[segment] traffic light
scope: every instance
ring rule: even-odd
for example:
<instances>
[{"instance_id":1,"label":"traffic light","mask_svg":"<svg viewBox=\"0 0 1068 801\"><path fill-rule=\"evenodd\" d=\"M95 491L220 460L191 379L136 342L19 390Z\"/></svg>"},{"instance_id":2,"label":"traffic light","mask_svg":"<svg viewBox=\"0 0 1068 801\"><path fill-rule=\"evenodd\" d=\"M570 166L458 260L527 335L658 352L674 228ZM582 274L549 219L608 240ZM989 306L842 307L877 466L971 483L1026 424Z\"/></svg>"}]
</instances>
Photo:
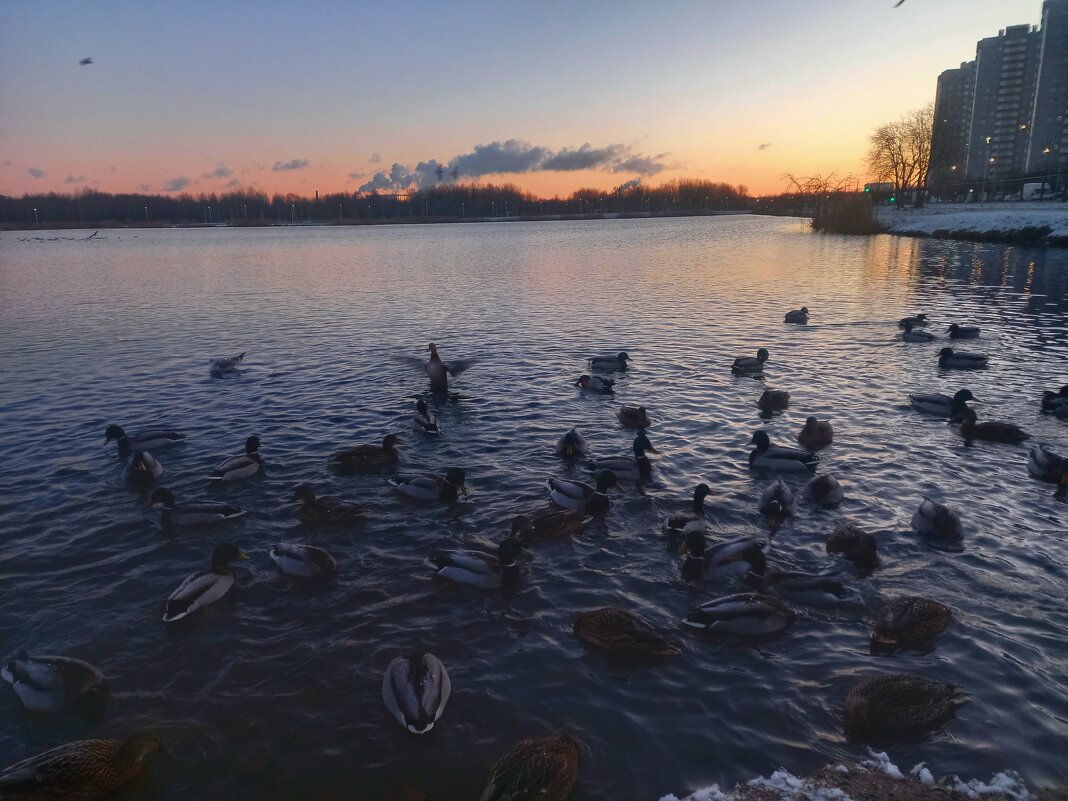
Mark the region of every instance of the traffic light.
<instances>
[{"instance_id":1,"label":"traffic light","mask_svg":"<svg viewBox=\"0 0 1068 801\"><path fill-rule=\"evenodd\" d=\"M895 204L896 200L895 196L891 195L890 199L889 197L889 201L891 204Z\"/></svg>"}]
</instances>

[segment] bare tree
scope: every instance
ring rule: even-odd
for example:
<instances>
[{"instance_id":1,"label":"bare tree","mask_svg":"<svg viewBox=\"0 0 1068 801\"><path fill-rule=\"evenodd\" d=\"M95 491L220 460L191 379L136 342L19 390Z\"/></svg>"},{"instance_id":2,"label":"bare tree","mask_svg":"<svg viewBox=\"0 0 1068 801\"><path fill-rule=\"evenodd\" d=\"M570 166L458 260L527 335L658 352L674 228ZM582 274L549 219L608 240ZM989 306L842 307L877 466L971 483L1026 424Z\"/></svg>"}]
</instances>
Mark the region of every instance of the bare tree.
<instances>
[{"instance_id":1,"label":"bare tree","mask_svg":"<svg viewBox=\"0 0 1068 801\"><path fill-rule=\"evenodd\" d=\"M916 206L922 206L930 163L934 110L932 102L922 108L908 112L897 121L877 127L870 136L866 165L871 177L878 181L891 181L897 193L912 189L916 190Z\"/></svg>"}]
</instances>

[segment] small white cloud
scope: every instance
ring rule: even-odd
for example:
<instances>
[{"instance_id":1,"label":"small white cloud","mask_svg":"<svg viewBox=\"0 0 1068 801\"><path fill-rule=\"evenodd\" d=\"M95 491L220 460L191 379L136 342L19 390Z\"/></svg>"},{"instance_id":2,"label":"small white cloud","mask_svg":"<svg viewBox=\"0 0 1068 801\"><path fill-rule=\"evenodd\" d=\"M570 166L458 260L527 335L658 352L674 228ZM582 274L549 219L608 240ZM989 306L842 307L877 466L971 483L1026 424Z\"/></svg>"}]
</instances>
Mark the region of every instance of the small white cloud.
<instances>
[{"instance_id":1,"label":"small white cloud","mask_svg":"<svg viewBox=\"0 0 1068 801\"><path fill-rule=\"evenodd\" d=\"M36 179L42 178L46 176L46 171L40 168L36 167L28 167L27 172L30 176Z\"/></svg>"},{"instance_id":2,"label":"small white cloud","mask_svg":"<svg viewBox=\"0 0 1068 801\"><path fill-rule=\"evenodd\" d=\"M287 171L298 170L306 168L309 166L309 159L294 159L288 162L276 161L272 168L275 171Z\"/></svg>"},{"instance_id":3,"label":"small white cloud","mask_svg":"<svg viewBox=\"0 0 1068 801\"><path fill-rule=\"evenodd\" d=\"M164 185L164 191L171 192L178 192L185 188L191 183L190 179L184 176L180 176L167 181Z\"/></svg>"}]
</instances>

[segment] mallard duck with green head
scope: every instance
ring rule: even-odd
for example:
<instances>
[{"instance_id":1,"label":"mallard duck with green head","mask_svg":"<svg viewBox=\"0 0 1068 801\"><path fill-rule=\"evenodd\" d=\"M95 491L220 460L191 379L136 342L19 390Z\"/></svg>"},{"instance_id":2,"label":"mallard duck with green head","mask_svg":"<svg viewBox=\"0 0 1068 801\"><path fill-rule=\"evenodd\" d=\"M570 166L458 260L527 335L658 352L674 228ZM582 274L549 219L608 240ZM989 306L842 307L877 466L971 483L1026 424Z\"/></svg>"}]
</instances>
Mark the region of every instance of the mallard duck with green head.
<instances>
[{"instance_id":1,"label":"mallard duck with green head","mask_svg":"<svg viewBox=\"0 0 1068 801\"><path fill-rule=\"evenodd\" d=\"M197 610L216 602L226 595L236 582L230 565L233 561L250 559L233 544L225 543L215 547L210 568L190 575L167 599L163 622L170 623L180 621Z\"/></svg>"}]
</instances>

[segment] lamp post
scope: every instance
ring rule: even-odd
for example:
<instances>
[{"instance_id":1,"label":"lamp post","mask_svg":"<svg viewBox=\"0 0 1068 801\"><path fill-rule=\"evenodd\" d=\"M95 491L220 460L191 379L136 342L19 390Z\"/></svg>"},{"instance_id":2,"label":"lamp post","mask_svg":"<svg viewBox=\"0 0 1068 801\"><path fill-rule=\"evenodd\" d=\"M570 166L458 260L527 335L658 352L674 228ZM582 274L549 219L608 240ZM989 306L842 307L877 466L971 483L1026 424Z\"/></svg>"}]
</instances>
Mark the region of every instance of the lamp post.
<instances>
[{"instance_id":1,"label":"lamp post","mask_svg":"<svg viewBox=\"0 0 1068 801\"><path fill-rule=\"evenodd\" d=\"M39 225L38 209L35 206L33 209L35 220L35 225Z\"/></svg>"},{"instance_id":2,"label":"lamp post","mask_svg":"<svg viewBox=\"0 0 1068 801\"><path fill-rule=\"evenodd\" d=\"M957 164L951 164L950 168L952 175L953 196L955 200L957 196L956 183L956 175L955 175L957 168Z\"/></svg>"}]
</instances>

